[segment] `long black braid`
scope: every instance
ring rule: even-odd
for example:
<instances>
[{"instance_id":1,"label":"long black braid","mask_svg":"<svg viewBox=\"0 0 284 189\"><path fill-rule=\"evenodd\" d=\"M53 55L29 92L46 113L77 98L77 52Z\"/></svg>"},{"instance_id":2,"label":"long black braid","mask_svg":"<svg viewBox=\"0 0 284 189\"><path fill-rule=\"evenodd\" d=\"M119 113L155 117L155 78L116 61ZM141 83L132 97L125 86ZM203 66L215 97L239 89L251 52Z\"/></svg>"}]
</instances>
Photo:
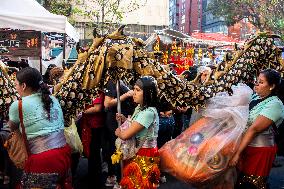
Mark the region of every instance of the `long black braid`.
<instances>
[{"instance_id":1,"label":"long black braid","mask_svg":"<svg viewBox=\"0 0 284 189\"><path fill-rule=\"evenodd\" d=\"M16 78L20 84L25 83L27 87L31 88L32 91L41 93L41 97L45 111L47 112L48 118L50 121L50 112L51 106L53 102L51 98L50 97L50 93L49 88L46 83L43 82L43 80L42 76L38 70L34 68L28 67L17 72L16 77Z\"/></svg>"}]
</instances>

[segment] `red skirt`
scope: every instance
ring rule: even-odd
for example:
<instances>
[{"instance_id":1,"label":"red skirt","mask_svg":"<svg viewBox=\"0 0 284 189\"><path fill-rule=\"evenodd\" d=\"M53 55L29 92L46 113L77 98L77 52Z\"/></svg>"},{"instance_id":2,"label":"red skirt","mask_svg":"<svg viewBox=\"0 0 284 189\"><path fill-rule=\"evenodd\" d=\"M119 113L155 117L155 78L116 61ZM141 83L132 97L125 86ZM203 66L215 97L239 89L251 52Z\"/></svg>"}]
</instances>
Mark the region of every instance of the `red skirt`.
<instances>
[{"instance_id":1,"label":"red skirt","mask_svg":"<svg viewBox=\"0 0 284 189\"><path fill-rule=\"evenodd\" d=\"M140 148L136 155L150 157L158 157L159 155L158 149L157 147L155 148Z\"/></svg>"},{"instance_id":2,"label":"red skirt","mask_svg":"<svg viewBox=\"0 0 284 189\"><path fill-rule=\"evenodd\" d=\"M63 146L65 147L50 150L37 154L30 155L25 165L24 171L27 173L59 173L60 176L64 177L70 169L71 165L71 148L67 145Z\"/></svg>"},{"instance_id":3,"label":"red skirt","mask_svg":"<svg viewBox=\"0 0 284 189\"><path fill-rule=\"evenodd\" d=\"M247 175L261 176L265 177L269 176L270 171L272 167L273 162L275 158L277 150L277 146L276 145L272 147L252 147L248 146L244 151L242 154L238 167L239 167L240 171Z\"/></svg>"},{"instance_id":4,"label":"red skirt","mask_svg":"<svg viewBox=\"0 0 284 189\"><path fill-rule=\"evenodd\" d=\"M138 152L135 154L139 156L154 157L159 157L159 154L157 146L156 148L140 148ZM123 163L123 167L125 167L130 163L132 162L132 159L128 159L130 160L124 160Z\"/></svg>"}]
</instances>

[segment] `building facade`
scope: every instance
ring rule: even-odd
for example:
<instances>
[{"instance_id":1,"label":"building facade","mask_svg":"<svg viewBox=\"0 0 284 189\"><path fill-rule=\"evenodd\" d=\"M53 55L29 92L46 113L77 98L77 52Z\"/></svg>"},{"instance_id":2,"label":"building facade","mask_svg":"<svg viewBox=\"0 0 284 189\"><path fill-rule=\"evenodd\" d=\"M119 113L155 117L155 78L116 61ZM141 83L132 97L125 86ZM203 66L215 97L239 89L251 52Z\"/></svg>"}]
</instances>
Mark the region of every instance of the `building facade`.
<instances>
[{"instance_id":1,"label":"building facade","mask_svg":"<svg viewBox=\"0 0 284 189\"><path fill-rule=\"evenodd\" d=\"M218 33L228 34L228 28L224 20L224 18L220 17L216 17L210 12L212 11L208 11L207 8L210 2L210 0L202 0L202 32L214 33Z\"/></svg>"},{"instance_id":2,"label":"building facade","mask_svg":"<svg viewBox=\"0 0 284 189\"><path fill-rule=\"evenodd\" d=\"M179 23L178 25L179 17L179 6L178 1L180 0L169 0L169 26L170 28L175 30L179 30Z\"/></svg>"},{"instance_id":3,"label":"building facade","mask_svg":"<svg viewBox=\"0 0 284 189\"><path fill-rule=\"evenodd\" d=\"M243 41L247 39L250 34L255 33L256 33L256 29L252 24L248 22L248 19L244 19L240 21L232 26L231 25L228 29L228 35L235 39Z\"/></svg>"},{"instance_id":4,"label":"building facade","mask_svg":"<svg viewBox=\"0 0 284 189\"><path fill-rule=\"evenodd\" d=\"M190 34L195 31L201 31L202 10L202 1L200 0L170 0L169 3L169 10L170 28L181 32L186 34Z\"/></svg>"},{"instance_id":5,"label":"building facade","mask_svg":"<svg viewBox=\"0 0 284 189\"><path fill-rule=\"evenodd\" d=\"M214 16L211 11L208 10L208 6L212 0L169 0L169 26L170 28L181 32L190 35L195 32L212 33L219 33L227 35L237 40L245 40L249 34L255 32L255 28L245 19L244 19L232 26L227 26L223 18Z\"/></svg>"},{"instance_id":6,"label":"building facade","mask_svg":"<svg viewBox=\"0 0 284 189\"><path fill-rule=\"evenodd\" d=\"M247 39L248 35L255 32L256 30L254 26L250 23L249 24L248 19L244 19L240 21L232 26L227 26L224 20L224 18L220 17L215 17L211 12L207 10L207 8L211 0L203 0L202 3L202 32L209 33L222 33L227 35L237 40L241 40L242 41L246 39Z\"/></svg>"},{"instance_id":7,"label":"building facade","mask_svg":"<svg viewBox=\"0 0 284 189\"><path fill-rule=\"evenodd\" d=\"M94 27L97 27L101 34L105 34L113 31L122 25L126 25L124 30L126 35L130 35L132 36L139 37L145 40L152 34L156 31L153 30L160 30L169 27L169 0L147 0L145 4L138 9L128 12L124 14L122 20L116 20L116 17L111 14L107 15L112 17L106 21L102 24L100 16L94 18L79 16L74 17L75 22L75 26L80 34L80 39L92 39L93 37L92 32ZM84 8L93 7L97 7L100 12L99 6L94 1L84 0L79 4L73 5L87 12L88 10ZM125 3L124 7L127 7L127 2L130 2L130 0L121 1ZM107 10L110 10L109 6Z\"/></svg>"},{"instance_id":8,"label":"building facade","mask_svg":"<svg viewBox=\"0 0 284 189\"><path fill-rule=\"evenodd\" d=\"M166 28L169 26L163 25L150 25L132 24L127 24L125 28L124 29L124 33L125 35L143 39L143 40L147 40L156 30L161 30ZM87 43L88 43L92 42L93 36L93 31L94 27L98 27L99 23L90 24L89 22L76 22L73 26L77 29L78 33L79 31L81 42L83 38ZM121 26L123 24L112 24L110 22L109 26L111 24L111 27L109 28L109 32L112 32Z\"/></svg>"},{"instance_id":9,"label":"building facade","mask_svg":"<svg viewBox=\"0 0 284 189\"><path fill-rule=\"evenodd\" d=\"M190 34L196 31L201 31L202 29L202 0L189 0L191 1L187 1L189 9L189 31L188 33Z\"/></svg>"}]
</instances>

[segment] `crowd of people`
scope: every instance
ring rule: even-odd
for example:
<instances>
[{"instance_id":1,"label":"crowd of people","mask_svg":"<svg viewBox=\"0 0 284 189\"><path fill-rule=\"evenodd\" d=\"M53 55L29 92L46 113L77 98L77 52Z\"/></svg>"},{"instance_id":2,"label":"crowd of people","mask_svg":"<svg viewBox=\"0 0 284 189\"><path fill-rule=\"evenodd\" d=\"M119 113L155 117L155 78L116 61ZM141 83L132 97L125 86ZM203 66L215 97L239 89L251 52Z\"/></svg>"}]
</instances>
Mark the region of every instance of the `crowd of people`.
<instances>
[{"instance_id":1,"label":"crowd of people","mask_svg":"<svg viewBox=\"0 0 284 189\"><path fill-rule=\"evenodd\" d=\"M79 113L76 123L84 148L84 156L88 158L88 188L102 188L106 186L117 188L132 188L129 186L140 186L137 188L157 188L160 183L167 182L163 170L159 170L160 158L159 149L169 141L177 137L203 116L200 112L196 112L189 107L173 107L164 98L158 99L158 93L155 78L148 76L143 76L132 86L127 86L123 81L119 81L120 92L121 112L117 111L118 100L117 96L116 83L112 81L107 82L105 90L100 91L90 106L86 106L84 111ZM12 103L9 110L8 118L1 117L1 133L0 178L6 184L10 181L10 188L72 188L72 181L75 175L80 154L73 153L66 141L64 134L64 122L62 110L58 101L52 94L56 86L61 80L64 73L63 69L51 65L43 77L38 70L28 67L21 69L16 73L15 84L16 89L22 99ZM280 152L283 146L277 146L275 139L284 117L283 94L283 82L279 73L271 68L260 72L254 86L254 92L248 105L249 111L247 127L242 134L239 146L228 163L226 167L235 167L238 172L237 181L234 188L268 188L268 177L279 148ZM29 154L28 158L22 171L11 167L8 156L3 144L9 132L19 129L19 123L23 123L28 143L27 147ZM136 139L137 153L133 158L123 161L123 167L119 164L113 164L111 157L116 150L116 138L123 140ZM211 77L212 69L208 67L194 67L180 74L179 78L188 81L193 81L197 84L202 85ZM128 129L122 130L119 126L128 120ZM103 176L103 171L107 172L107 178ZM141 175L137 175L137 171L141 171ZM169 71L174 71L170 66Z\"/></svg>"}]
</instances>

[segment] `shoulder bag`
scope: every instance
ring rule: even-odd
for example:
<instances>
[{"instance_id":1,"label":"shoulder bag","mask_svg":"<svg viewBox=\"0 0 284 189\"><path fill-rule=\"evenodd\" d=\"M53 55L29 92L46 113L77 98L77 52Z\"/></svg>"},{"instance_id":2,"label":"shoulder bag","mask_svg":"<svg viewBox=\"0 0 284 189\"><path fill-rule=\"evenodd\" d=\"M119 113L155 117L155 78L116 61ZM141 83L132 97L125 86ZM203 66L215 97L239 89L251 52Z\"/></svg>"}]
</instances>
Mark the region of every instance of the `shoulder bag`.
<instances>
[{"instance_id":1,"label":"shoulder bag","mask_svg":"<svg viewBox=\"0 0 284 189\"><path fill-rule=\"evenodd\" d=\"M146 135L140 141L138 147L137 145L137 141L135 137L135 136L129 139L125 140L123 140L119 138L116 139L116 145L120 150L122 153L122 159L125 160L133 158L139 150L143 145L146 140L148 133L149 135L149 130L148 128ZM131 120L128 119L119 127L123 130L125 130L131 126ZM153 123L155 124L156 115L154 111L154 118Z\"/></svg>"},{"instance_id":2,"label":"shoulder bag","mask_svg":"<svg viewBox=\"0 0 284 189\"><path fill-rule=\"evenodd\" d=\"M18 106L19 112L20 124L22 131L21 133L19 129L18 129L12 132L11 133L9 137L5 143L5 146L8 152L10 158L17 168L22 169L24 169L25 163L28 158L29 153L28 152L28 146L27 137L25 132L25 128L23 122L23 121L22 100L19 100Z\"/></svg>"}]
</instances>

